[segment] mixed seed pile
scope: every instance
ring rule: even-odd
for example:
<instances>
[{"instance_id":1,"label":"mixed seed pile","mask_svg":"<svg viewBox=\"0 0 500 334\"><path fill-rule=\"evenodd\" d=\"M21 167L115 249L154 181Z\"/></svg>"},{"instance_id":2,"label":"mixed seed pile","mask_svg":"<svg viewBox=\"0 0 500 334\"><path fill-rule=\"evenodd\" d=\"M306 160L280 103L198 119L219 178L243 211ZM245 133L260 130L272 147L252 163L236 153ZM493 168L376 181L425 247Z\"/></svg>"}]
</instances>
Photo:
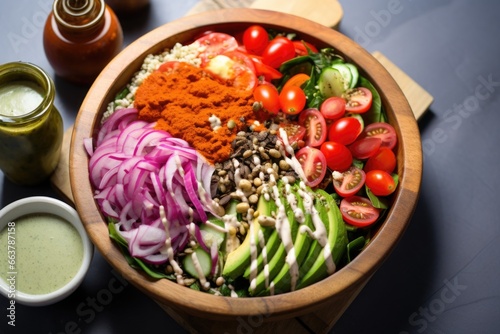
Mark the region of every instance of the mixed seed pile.
<instances>
[{"instance_id":1,"label":"mixed seed pile","mask_svg":"<svg viewBox=\"0 0 500 334\"><path fill-rule=\"evenodd\" d=\"M233 152L229 160L215 165L215 171L212 182L217 185L217 191L216 198L221 206L225 206L231 199L237 199L241 201L237 207L237 213L241 213L244 220L250 218L255 210L258 202L259 196L262 192L265 186L272 186L273 181L286 177L291 184L299 177L293 169L283 157L284 152L282 144L277 135L277 130L271 127L271 129L260 132L239 132L232 143Z\"/></svg>"}]
</instances>

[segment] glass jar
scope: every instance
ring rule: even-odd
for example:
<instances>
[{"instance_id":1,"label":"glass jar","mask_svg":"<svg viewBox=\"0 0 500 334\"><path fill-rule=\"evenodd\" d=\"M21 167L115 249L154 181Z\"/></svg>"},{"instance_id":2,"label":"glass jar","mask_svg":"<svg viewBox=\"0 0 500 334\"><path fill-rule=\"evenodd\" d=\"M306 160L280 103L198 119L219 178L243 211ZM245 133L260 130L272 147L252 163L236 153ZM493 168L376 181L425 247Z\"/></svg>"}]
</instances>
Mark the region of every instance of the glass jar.
<instances>
[{"instance_id":1,"label":"glass jar","mask_svg":"<svg viewBox=\"0 0 500 334\"><path fill-rule=\"evenodd\" d=\"M106 3L116 12L120 15L120 13L133 14L149 5L150 0L106 0Z\"/></svg>"},{"instance_id":2,"label":"glass jar","mask_svg":"<svg viewBox=\"0 0 500 334\"><path fill-rule=\"evenodd\" d=\"M47 179L55 169L59 161L63 137L63 122L60 114L54 105L55 91L53 81L42 69L33 64L21 62L12 62L0 66L0 168L8 179L17 184L24 185L36 185Z\"/></svg>"},{"instance_id":3,"label":"glass jar","mask_svg":"<svg viewBox=\"0 0 500 334\"><path fill-rule=\"evenodd\" d=\"M57 75L73 82L84 84L91 84L109 61L121 51L123 40L123 32L119 21L112 9L102 0L54 0L53 11L49 14L44 28L43 41L45 53L49 62Z\"/></svg>"}]
</instances>

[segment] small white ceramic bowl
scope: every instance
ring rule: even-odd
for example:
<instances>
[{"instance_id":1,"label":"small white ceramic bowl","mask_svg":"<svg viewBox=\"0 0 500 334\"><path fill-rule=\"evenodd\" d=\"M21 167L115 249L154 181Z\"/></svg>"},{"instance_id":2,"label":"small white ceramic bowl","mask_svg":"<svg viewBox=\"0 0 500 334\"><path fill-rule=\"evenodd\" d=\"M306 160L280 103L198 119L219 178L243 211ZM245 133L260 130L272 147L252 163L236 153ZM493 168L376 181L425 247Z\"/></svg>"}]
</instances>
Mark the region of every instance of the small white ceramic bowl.
<instances>
[{"instance_id":1,"label":"small white ceramic bowl","mask_svg":"<svg viewBox=\"0 0 500 334\"><path fill-rule=\"evenodd\" d=\"M76 210L69 205L59 200L49 197L39 196L35 196L18 200L6 206L0 210L0 231L7 227L8 223L14 221L20 217L30 214L50 214L55 215L65 220L73 225L78 232L83 244L83 259L80 267L76 274L67 284L52 292L44 294L30 294L16 291L15 296L16 303L31 306L43 306L55 303L65 298L77 289L83 280L87 272L92 259L94 250L93 245L88 237ZM4 296L11 299L12 293L7 282L0 278L0 293ZM2 246L0 254L7 254L7 248Z\"/></svg>"}]
</instances>

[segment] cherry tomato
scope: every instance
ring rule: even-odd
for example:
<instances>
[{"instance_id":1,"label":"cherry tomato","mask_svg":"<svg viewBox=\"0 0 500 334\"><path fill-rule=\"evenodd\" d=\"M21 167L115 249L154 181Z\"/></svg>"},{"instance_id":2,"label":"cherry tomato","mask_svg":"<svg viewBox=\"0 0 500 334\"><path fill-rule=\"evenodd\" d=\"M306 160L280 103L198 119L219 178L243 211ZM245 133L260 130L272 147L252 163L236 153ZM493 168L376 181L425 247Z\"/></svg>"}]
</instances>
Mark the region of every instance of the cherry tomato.
<instances>
[{"instance_id":1,"label":"cherry tomato","mask_svg":"<svg viewBox=\"0 0 500 334\"><path fill-rule=\"evenodd\" d=\"M377 123L372 123L365 127L363 132L362 137L376 137L381 139L382 141L381 147L386 147L392 150L395 146L397 141L397 137L395 129L389 124L384 122L375 122Z\"/></svg>"},{"instance_id":2,"label":"cherry tomato","mask_svg":"<svg viewBox=\"0 0 500 334\"><path fill-rule=\"evenodd\" d=\"M291 59L295 57L295 48L291 40L287 38L283 37L277 37L272 40L269 43L262 53L262 57L263 63L268 65L276 69L280 67L282 63Z\"/></svg>"},{"instance_id":3,"label":"cherry tomato","mask_svg":"<svg viewBox=\"0 0 500 334\"><path fill-rule=\"evenodd\" d=\"M310 76L304 73L300 73L296 74L286 81L285 85L283 86L283 90L287 89L288 87L293 86L301 87L303 83L310 79Z\"/></svg>"},{"instance_id":4,"label":"cherry tomato","mask_svg":"<svg viewBox=\"0 0 500 334\"><path fill-rule=\"evenodd\" d=\"M374 223L378 218L380 214L380 210L373 206L369 199L359 196L353 196L342 199L339 208L342 214L342 216L345 222L354 226L361 227L366 227Z\"/></svg>"},{"instance_id":5,"label":"cherry tomato","mask_svg":"<svg viewBox=\"0 0 500 334\"><path fill-rule=\"evenodd\" d=\"M253 96L255 101L261 103L263 108L272 114L277 114L280 110L279 93L275 86L271 84L260 84L254 89Z\"/></svg>"},{"instance_id":6,"label":"cherry tomato","mask_svg":"<svg viewBox=\"0 0 500 334\"><path fill-rule=\"evenodd\" d=\"M350 113L364 113L368 111L371 107L372 101L372 94L370 90L364 87L357 87L347 91L345 94L346 102L346 111Z\"/></svg>"},{"instance_id":7,"label":"cherry tomato","mask_svg":"<svg viewBox=\"0 0 500 334\"><path fill-rule=\"evenodd\" d=\"M265 80L269 82L275 79L279 79L283 76L282 73L268 65L264 64L261 57L254 55L249 55L253 62L256 70L256 75L260 77L264 77Z\"/></svg>"},{"instance_id":8,"label":"cherry tomato","mask_svg":"<svg viewBox=\"0 0 500 334\"><path fill-rule=\"evenodd\" d=\"M337 142L348 145L354 142L363 131L362 125L357 118L353 117L342 117L334 122L329 129L328 140Z\"/></svg>"},{"instance_id":9,"label":"cherry tomato","mask_svg":"<svg viewBox=\"0 0 500 334\"><path fill-rule=\"evenodd\" d=\"M325 99L322 103L320 107L320 112L324 115L325 119L334 120L341 118L345 113L346 103L344 99L340 97L332 97Z\"/></svg>"},{"instance_id":10,"label":"cherry tomato","mask_svg":"<svg viewBox=\"0 0 500 334\"><path fill-rule=\"evenodd\" d=\"M388 173L384 171L380 170L372 170L366 173L366 185L371 191L374 195L379 196L387 196L393 193L396 187L395 182L392 176Z\"/></svg>"},{"instance_id":11,"label":"cherry tomato","mask_svg":"<svg viewBox=\"0 0 500 334\"><path fill-rule=\"evenodd\" d=\"M258 25L252 25L245 30L243 34L243 43L245 47L248 52L257 55L261 55L264 50L269 42L269 37L267 31L262 26Z\"/></svg>"},{"instance_id":12,"label":"cherry tomato","mask_svg":"<svg viewBox=\"0 0 500 334\"><path fill-rule=\"evenodd\" d=\"M382 141L380 138L372 137L367 137L365 138L359 139L354 142L348 146L349 149L353 155L354 158L362 160L367 159L374 155L379 149L381 145Z\"/></svg>"},{"instance_id":13,"label":"cherry tomato","mask_svg":"<svg viewBox=\"0 0 500 334\"><path fill-rule=\"evenodd\" d=\"M382 170L388 173L392 173L395 169L396 165L396 157L394 153L390 148L382 147L372 156L368 159L364 167L365 172L368 172L372 170Z\"/></svg>"},{"instance_id":14,"label":"cherry tomato","mask_svg":"<svg viewBox=\"0 0 500 334\"><path fill-rule=\"evenodd\" d=\"M294 86L290 86L283 89L279 95L279 98L281 109L285 114L294 115L300 113L304 109L306 102L306 96L304 92L300 87Z\"/></svg>"},{"instance_id":15,"label":"cherry tomato","mask_svg":"<svg viewBox=\"0 0 500 334\"><path fill-rule=\"evenodd\" d=\"M298 123L306 128L306 133L304 138L305 144L309 146L316 147L320 146L325 140L327 136L327 130L326 123L324 118L318 109L312 108L308 108L300 113Z\"/></svg>"},{"instance_id":16,"label":"cherry tomato","mask_svg":"<svg viewBox=\"0 0 500 334\"><path fill-rule=\"evenodd\" d=\"M318 53L318 49L313 45L307 42L303 41L295 40L297 41L293 41L293 42L295 49L296 54L300 56L307 55L309 54L307 48L311 49L309 50L315 53Z\"/></svg>"},{"instance_id":17,"label":"cherry tomato","mask_svg":"<svg viewBox=\"0 0 500 334\"><path fill-rule=\"evenodd\" d=\"M292 146L292 147L296 146L301 147L300 142L304 143L303 142L303 139L305 135L306 131L305 127L302 126L296 123L282 123L278 126L285 131L287 138L288 144ZM283 140L280 131L278 131L278 137L282 142Z\"/></svg>"},{"instance_id":18,"label":"cherry tomato","mask_svg":"<svg viewBox=\"0 0 500 334\"><path fill-rule=\"evenodd\" d=\"M232 51L223 54L217 55L212 58L202 67L213 76L225 82L229 82L232 86L246 90L252 90L256 86L258 81L253 67L253 63L249 58L248 61L242 60L246 57L243 53L236 51Z\"/></svg>"},{"instance_id":19,"label":"cherry tomato","mask_svg":"<svg viewBox=\"0 0 500 334\"><path fill-rule=\"evenodd\" d=\"M307 186L314 187L320 183L323 179L326 173L327 166L325 157L323 153L319 150L312 147L306 146L298 151L295 156L300 163L304 172L306 180L305 181Z\"/></svg>"},{"instance_id":20,"label":"cherry tomato","mask_svg":"<svg viewBox=\"0 0 500 334\"><path fill-rule=\"evenodd\" d=\"M327 162L327 166L333 171L343 172L350 168L352 164L352 155L348 148L344 145L340 143L330 141L326 141L321 145L320 149L325 156Z\"/></svg>"},{"instance_id":21,"label":"cherry tomato","mask_svg":"<svg viewBox=\"0 0 500 334\"><path fill-rule=\"evenodd\" d=\"M365 172L361 169L354 166L351 166L350 168L342 173L340 178L336 178L335 174L333 177L333 182L334 188L337 194L343 197L347 197L355 195L363 186L365 184L366 176Z\"/></svg>"},{"instance_id":22,"label":"cherry tomato","mask_svg":"<svg viewBox=\"0 0 500 334\"><path fill-rule=\"evenodd\" d=\"M238 43L236 39L232 36L224 33L215 32L211 32L204 35L198 38L197 40L204 49L199 55L202 61L202 65L209 61L213 57L228 51L234 50L238 48Z\"/></svg>"}]
</instances>

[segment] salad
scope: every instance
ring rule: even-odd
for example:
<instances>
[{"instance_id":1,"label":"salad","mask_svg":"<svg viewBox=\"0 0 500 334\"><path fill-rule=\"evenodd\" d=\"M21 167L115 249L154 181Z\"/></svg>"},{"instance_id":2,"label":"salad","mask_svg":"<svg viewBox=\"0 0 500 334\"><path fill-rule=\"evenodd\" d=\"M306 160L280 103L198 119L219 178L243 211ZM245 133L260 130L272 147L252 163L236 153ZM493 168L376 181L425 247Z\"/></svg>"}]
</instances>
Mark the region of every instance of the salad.
<instances>
[{"instance_id":1,"label":"salad","mask_svg":"<svg viewBox=\"0 0 500 334\"><path fill-rule=\"evenodd\" d=\"M379 93L358 68L331 48L319 48L292 33L273 31L257 24L233 35L221 32L206 32L187 45L179 44L159 55L149 55L131 81L109 105L96 138L87 138L84 144L89 156L89 171L97 203L108 220L109 235L121 249L129 264L155 279L168 279L193 289L224 296L241 297L273 295L300 289L327 277L356 257L370 241L372 230L382 222L398 183L395 150L397 138L394 128L387 122ZM177 96L197 91L197 97L187 96L187 102L174 106L173 90L180 89ZM225 96L200 92L213 86L215 92L242 96L233 102ZM181 118L191 122L177 130L173 127ZM219 152L228 147L228 154L212 155L213 147ZM194 137L201 132L210 143ZM230 104L217 109L222 100ZM196 83L202 88L190 89Z\"/></svg>"}]
</instances>

